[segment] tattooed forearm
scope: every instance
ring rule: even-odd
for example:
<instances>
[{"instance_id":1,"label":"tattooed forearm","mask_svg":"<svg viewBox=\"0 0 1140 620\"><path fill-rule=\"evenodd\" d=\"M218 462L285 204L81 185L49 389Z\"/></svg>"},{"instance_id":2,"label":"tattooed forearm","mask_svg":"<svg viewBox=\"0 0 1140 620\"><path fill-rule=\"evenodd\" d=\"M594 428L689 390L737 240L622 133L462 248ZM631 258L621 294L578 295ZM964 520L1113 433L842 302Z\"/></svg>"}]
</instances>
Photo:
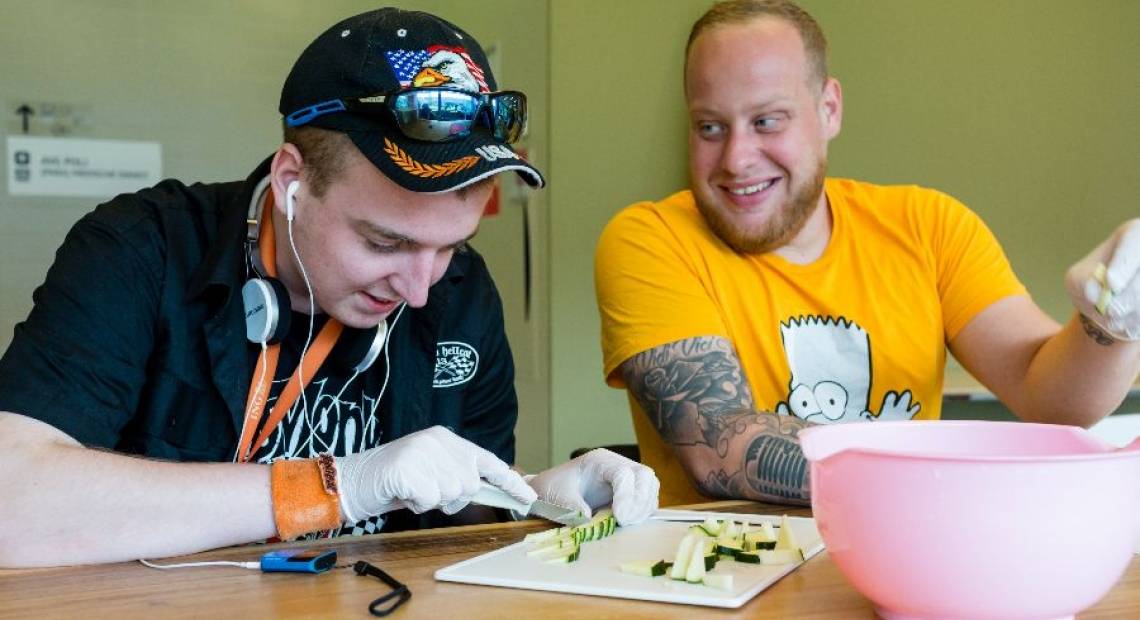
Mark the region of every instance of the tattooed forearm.
<instances>
[{"instance_id":1,"label":"tattooed forearm","mask_svg":"<svg viewBox=\"0 0 1140 620\"><path fill-rule=\"evenodd\" d=\"M688 339L654 348L627 360L622 366L623 378L637 401L666 441L675 445L702 444L714 446L724 421L720 419L724 413L752 408L752 397L731 344L722 337L709 336Z\"/></svg>"},{"instance_id":2,"label":"tattooed forearm","mask_svg":"<svg viewBox=\"0 0 1140 620\"><path fill-rule=\"evenodd\" d=\"M808 467L798 443L798 432L810 424L792 416L755 412L750 389L732 345L725 338L709 336L689 339L654 348L630 359L622 367L623 377L632 395L666 442L674 447L703 494L715 497L744 498L783 502L805 503L809 497Z\"/></svg>"},{"instance_id":3,"label":"tattooed forearm","mask_svg":"<svg viewBox=\"0 0 1140 620\"><path fill-rule=\"evenodd\" d=\"M730 490L733 497L745 497L783 501L793 500L805 502L809 500L809 468L798 442L798 432L807 424L796 417L761 414L757 423L778 427L773 431L767 429L754 437L746 452L742 470L731 478Z\"/></svg>"},{"instance_id":4,"label":"tattooed forearm","mask_svg":"<svg viewBox=\"0 0 1140 620\"><path fill-rule=\"evenodd\" d=\"M1112 346L1116 341L1111 336L1083 314L1079 314L1079 319L1086 334L1098 344L1104 346Z\"/></svg>"}]
</instances>

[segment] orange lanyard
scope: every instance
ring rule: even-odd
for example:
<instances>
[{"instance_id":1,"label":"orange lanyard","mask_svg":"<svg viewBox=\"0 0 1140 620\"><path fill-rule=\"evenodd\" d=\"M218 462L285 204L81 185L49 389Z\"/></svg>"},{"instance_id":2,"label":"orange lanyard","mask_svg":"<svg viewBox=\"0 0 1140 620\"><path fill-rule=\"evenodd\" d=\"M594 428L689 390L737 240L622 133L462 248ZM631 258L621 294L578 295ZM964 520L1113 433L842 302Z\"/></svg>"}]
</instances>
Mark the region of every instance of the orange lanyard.
<instances>
[{"instance_id":1,"label":"orange lanyard","mask_svg":"<svg viewBox=\"0 0 1140 620\"><path fill-rule=\"evenodd\" d=\"M303 364L291 376L269 413L264 426L254 441L253 434L262 416L278 363L280 351L280 343L269 345L263 355L259 355L248 395L243 424L236 460L240 462L248 462L253 456L255 448L263 444L285 416L331 351L344 327L340 322L330 317L304 355ZM260 257L268 277L276 277L275 250L275 234L272 216L273 200L272 190L268 190L263 208L259 245Z\"/></svg>"}]
</instances>

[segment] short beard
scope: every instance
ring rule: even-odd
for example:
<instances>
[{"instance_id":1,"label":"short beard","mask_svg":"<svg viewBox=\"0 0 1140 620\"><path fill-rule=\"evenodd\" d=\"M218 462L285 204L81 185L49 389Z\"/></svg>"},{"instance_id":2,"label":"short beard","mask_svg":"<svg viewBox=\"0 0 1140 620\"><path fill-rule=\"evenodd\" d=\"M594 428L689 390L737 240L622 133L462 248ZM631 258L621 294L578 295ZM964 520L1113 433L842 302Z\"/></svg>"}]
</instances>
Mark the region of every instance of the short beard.
<instances>
[{"instance_id":1,"label":"short beard","mask_svg":"<svg viewBox=\"0 0 1140 620\"><path fill-rule=\"evenodd\" d=\"M725 218L713 207L703 202L694 194L698 208L712 231L727 245L739 254L761 254L773 251L785 245L799 233L818 204L823 191L827 167L825 158L821 158L816 167L814 176L790 197L788 201L765 227L757 231L742 230Z\"/></svg>"}]
</instances>

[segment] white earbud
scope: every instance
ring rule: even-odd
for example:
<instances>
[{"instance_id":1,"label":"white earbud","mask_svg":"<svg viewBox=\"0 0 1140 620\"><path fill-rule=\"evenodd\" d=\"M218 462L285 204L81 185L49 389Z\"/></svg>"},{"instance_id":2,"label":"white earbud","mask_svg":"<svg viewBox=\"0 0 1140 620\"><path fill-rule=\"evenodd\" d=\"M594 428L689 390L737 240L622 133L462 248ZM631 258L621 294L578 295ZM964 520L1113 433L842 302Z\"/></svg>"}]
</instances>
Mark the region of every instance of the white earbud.
<instances>
[{"instance_id":1,"label":"white earbud","mask_svg":"<svg viewBox=\"0 0 1140 620\"><path fill-rule=\"evenodd\" d=\"M289 183L286 190L285 200L286 202L286 216L288 221L292 221L294 218L294 205L295 195L298 191L300 187L300 180L294 180Z\"/></svg>"}]
</instances>

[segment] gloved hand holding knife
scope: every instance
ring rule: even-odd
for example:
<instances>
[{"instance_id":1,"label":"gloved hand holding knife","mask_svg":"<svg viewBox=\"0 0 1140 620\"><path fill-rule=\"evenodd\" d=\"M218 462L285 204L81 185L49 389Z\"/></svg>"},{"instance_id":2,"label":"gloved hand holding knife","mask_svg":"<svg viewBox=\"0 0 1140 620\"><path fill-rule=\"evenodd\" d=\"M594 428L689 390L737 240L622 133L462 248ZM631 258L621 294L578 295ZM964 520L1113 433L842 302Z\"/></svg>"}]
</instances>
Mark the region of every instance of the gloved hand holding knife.
<instances>
[{"instance_id":1,"label":"gloved hand holding knife","mask_svg":"<svg viewBox=\"0 0 1140 620\"><path fill-rule=\"evenodd\" d=\"M607 450L597 449L526 480L490 452L439 426L420 431L371 450L335 459L342 515L347 523L407 507L418 514L436 508L453 515L472 501L488 505L511 508L521 512L530 512L537 499L555 506L533 512L545 518L570 520L572 516L590 517L596 509L612 504L615 518L623 526L643 521L657 509L659 482L651 469Z\"/></svg>"}]
</instances>

